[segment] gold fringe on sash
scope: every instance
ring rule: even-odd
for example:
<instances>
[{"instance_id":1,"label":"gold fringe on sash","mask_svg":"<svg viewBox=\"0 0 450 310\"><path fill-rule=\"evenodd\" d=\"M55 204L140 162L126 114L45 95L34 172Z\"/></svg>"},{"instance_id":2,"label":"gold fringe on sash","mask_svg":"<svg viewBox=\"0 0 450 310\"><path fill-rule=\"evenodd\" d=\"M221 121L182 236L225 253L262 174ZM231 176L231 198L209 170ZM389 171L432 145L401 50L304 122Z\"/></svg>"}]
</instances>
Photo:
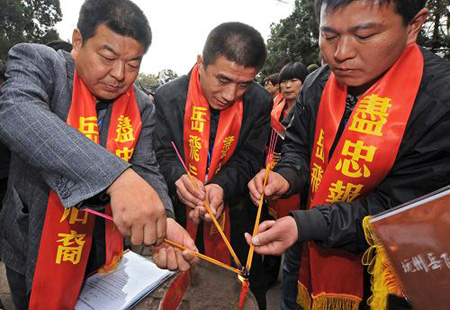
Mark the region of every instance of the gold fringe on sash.
<instances>
[{"instance_id":1,"label":"gold fringe on sash","mask_svg":"<svg viewBox=\"0 0 450 310\"><path fill-rule=\"evenodd\" d=\"M321 294L313 297L312 310L358 310L361 299L354 296L341 295L325 294Z\"/></svg>"},{"instance_id":2,"label":"gold fringe on sash","mask_svg":"<svg viewBox=\"0 0 450 310\"><path fill-rule=\"evenodd\" d=\"M311 304L312 302L310 294L305 286L299 281L298 282L298 287L297 304L298 304L305 310L310 310L311 308Z\"/></svg>"},{"instance_id":3,"label":"gold fringe on sash","mask_svg":"<svg viewBox=\"0 0 450 310\"><path fill-rule=\"evenodd\" d=\"M109 265L104 265L98 269L97 273L102 274L107 273L116 269L120 262L122 257L123 256L125 252L123 250L120 254L114 255Z\"/></svg>"},{"instance_id":4,"label":"gold fringe on sash","mask_svg":"<svg viewBox=\"0 0 450 310\"><path fill-rule=\"evenodd\" d=\"M370 225L369 221L372 217L366 216L363 221L363 227L367 243L371 246L369 247L363 255L362 262L363 264L368 266L368 271L371 276L371 284L372 296L368 299L367 304L374 310L382 310L387 309L387 298L389 293L403 298L403 294L400 285L388 260L387 256L383 247L374 234Z\"/></svg>"}]
</instances>

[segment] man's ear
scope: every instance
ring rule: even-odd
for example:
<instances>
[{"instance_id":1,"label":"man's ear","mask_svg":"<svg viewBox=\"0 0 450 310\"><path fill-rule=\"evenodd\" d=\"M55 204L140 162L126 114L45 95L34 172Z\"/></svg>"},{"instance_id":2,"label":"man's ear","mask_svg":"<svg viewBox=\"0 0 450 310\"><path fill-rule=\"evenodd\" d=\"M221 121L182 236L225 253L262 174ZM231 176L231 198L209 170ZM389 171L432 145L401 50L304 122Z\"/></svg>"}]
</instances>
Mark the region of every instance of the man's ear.
<instances>
[{"instance_id":1,"label":"man's ear","mask_svg":"<svg viewBox=\"0 0 450 310\"><path fill-rule=\"evenodd\" d=\"M417 13L408 25L408 33L407 44L414 43L417 41L417 37L419 33L429 14L429 10L427 8L423 8Z\"/></svg>"},{"instance_id":2,"label":"man's ear","mask_svg":"<svg viewBox=\"0 0 450 310\"><path fill-rule=\"evenodd\" d=\"M204 69L203 59L201 55L198 55L197 58L197 64L199 71L203 71Z\"/></svg>"},{"instance_id":3,"label":"man's ear","mask_svg":"<svg viewBox=\"0 0 450 310\"><path fill-rule=\"evenodd\" d=\"M79 30L80 29L74 29L72 37L72 48L73 46L71 53L73 59L76 59L79 51L81 49L83 42L81 34Z\"/></svg>"}]
</instances>

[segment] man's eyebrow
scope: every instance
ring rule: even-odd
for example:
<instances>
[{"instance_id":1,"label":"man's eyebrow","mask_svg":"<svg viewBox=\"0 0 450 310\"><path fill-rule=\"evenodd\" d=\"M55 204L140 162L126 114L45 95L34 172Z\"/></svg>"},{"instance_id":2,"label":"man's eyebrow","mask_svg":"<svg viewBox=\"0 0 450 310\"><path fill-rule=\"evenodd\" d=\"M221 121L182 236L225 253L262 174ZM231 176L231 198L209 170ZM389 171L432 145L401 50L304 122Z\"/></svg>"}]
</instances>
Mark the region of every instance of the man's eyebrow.
<instances>
[{"instance_id":1,"label":"man's eyebrow","mask_svg":"<svg viewBox=\"0 0 450 310\"><path fill-rule=\"evenodd\" d=\"M115 55L116 56L118 56L118 53L110 46L107 44L103 44L105 45L102 45L101 49L105 49L109 51Z\"/></svg>"},{"instance_id":2,"label":"man's eyebrow","mask_svg":"<svg viewBox=\"0 0 450 310\"><path fill-rule=\"evenodd\" d=\"M337 30L336 30L333 28L326 26L321 26L320 29L322 31L334 33L338 33Z\"/></svg>"},{"instance_id":3,"label":"man's eyebrow","mask_svg":"<svg viewBox=\"0 0 450 310\"><path fill-rule=\"evenodd\" d=\"M355 26L349 29L352 32L354 32L358 30L370 29L374 29L379 28L382 26L380 23L373 22L369 22L367 23L363 23ZM339 32L335 29L331 27L327 26L321 26L320 29L322 31L334 33L338 33Z\"/></svg>"},{"instance_id":4,"label":"man's eyebrow","mask_svg":"<svg viewBox=\"0 0 450 310\"><path fill-rule=\"evenodd\" d=\"M228 81L232 81L232 79L225 75L221 73L218 73L217 76L219 79L227 80Z\"/></svg>"},{"instance_id":5,"label":"man's eyebrow","mask_svg":"<svg viewBox=\"0 0 450 310\"><path fill-rule=\"evenodd\" d=\"M380 28L382 25L379 23L373 22L369 22L367 23L363 23L351 28L350 27L350 31L355 32L353 31L368 29L373 29Z\"/></svg>"},{"instance_id":6,"label":"man's eyebrow","mask_svg":"<svg viewBox=\"0 0 450 310\"><path fill-rule=\"evenodd\" d=\"M109 51L115 55L115 56L119 56L119 55L112 47L107 44L104 44L101 49L105 49ZM130 60L135 61L141 61L143 57L143 55L136 57Z\"/></svg>"}]
</instances>

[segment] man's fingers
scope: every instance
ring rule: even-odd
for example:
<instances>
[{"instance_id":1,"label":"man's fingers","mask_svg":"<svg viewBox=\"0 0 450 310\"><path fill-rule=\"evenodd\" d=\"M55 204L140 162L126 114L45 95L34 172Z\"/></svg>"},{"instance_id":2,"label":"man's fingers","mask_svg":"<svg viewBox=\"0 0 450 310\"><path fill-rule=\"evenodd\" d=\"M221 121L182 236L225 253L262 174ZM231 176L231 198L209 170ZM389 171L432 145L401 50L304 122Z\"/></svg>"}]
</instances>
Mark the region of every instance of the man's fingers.
<instances>
[{"instance_id":1,"label":"man's fingers","mask_svg":"<svg viewBox=\"0 0 450 310\"><path fill-rule=\"evenodd\" d=\"M157 250L156 254L153 255L153 260L157 265L158 267L163 269L167 269L167 249L169 248L161 248Z\"/></svg>"},{"instance_id":2,"label":"man's fingers","mask_svg":"<svg viewBox=\"0 0 450 310\"><path fill-rule=\"evenodd\" d=\"M143 233L144 237L143 241L146 246L151 246L155 245L157 237L157 232L156 225L155 225L148 224L143 227ZM134 245L133 241L132 239L132 242Z\"/></svg>"},{"instance_id":3,"label":"man's fingers","mask_svg":"<svg viewBox=\"0 0 450 310\"><path fill-rule=\"evenodd\" d=\"M159 219L156 225L156 236L157 234L156 246L160 245L163 241L166 235L167 223L167 221L165 217Z\"/></svg>"},{"instance_id":4,"label":"man's fingers","mask_svg":"<svg viewBox=\"0 0 450 310\"><path fill-rule=\"evenodd\" d=\"M183 204L190 208L194 209L198 203L199 200L187 191L185 187L177 187L177 195Z\"/></svg>"},{"instance_id":5,"label":"man's fingers","mask_svg":"<svg viewBox=\"0 0 450 310\"><path fill-rule=\"evenodd\" d=\"M194 251L184 250L182 253L184 259L191 264L195 264L199 262L199 258L192 252Z\"/></svg>"},{"instance_id":6,"label":"man's fingers","mask_svg":"<svg viewBox=\"0 0 450 310\"><path fill-rule=\"evenodd\" d=\"M178 269L176 256L175 251L176 250L172 247L168 247L167 254L167 269L172 270L174 270L173 271Z\"/></svg>"},{"instance_id":7,"label":"man's fingers","mask_svg":"<svg viewBox=\"0 0 450 310\"><path fill-rule=\"evenodd\" d=\"M176 262L179 270L183 272L188 270L190 269L190 265L189 264L184 258L181 251L177 249L175 250Z\"/></svg>"},{"instance_id":8,"label":"man's fingers","mask_svg":"<svg viewBox=\"0 0 450 310\"><path fill-rule=\"evenodd\" d=\"M258 235L259 234L263 232L266 231L275 225L276 221L274 220L267 220L269 221L265 221L259 225L258 231Z\"/></svg>"},{"instance_id":9,"label":"man's fingers","mask_svg":"<svg viewBox=\"0 0 450 310\"><path fill-rule=\"evenodd\" d=\"M144 228L143 226L138 224L134 224L131 228L131 233L130 240L133 245L142 245L142 244L144 240ZM154 236L155 238L154 233L152 237L151 234L149 238L153 237L154 239Z\"/></svg>"}]
</instances>

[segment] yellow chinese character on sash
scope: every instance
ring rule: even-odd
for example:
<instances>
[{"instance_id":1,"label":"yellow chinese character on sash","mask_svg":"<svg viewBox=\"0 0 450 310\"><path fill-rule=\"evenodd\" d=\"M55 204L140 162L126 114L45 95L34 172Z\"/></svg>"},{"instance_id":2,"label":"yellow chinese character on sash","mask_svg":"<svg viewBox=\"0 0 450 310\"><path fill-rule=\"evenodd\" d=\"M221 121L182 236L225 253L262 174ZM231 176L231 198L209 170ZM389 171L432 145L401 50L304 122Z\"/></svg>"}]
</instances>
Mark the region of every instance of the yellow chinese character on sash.
<instances>
[{"instance_id":1,"label":"yellow chinese character on sash","mask_svg":"<svg viewBox=\"0 0 450 310\"><path fill-rule=\"evenodd\" d=\"M79 219L78 215L80 212L78 209L73 207L71 208L65 208L64 213L61 219L60 218L60 223L66 220L69 216L70 214L69 223L70 224L72 225L78 222L82 222L80 223L85 224L87 223L88 216L88 212L82 211L83 212L83 216L80 218Z\"/></svg>"},{"instance_id":2,"label":"yellow chinese character on sash","mask_svg":"<svg viewBox=\"0 0 450 310\"><path fill-rule=\"evenodd\" d=\"M131 123L131 119L129 117L125 117L121 115L118 120L119 121L117 131L116 129L117 134L117 138L115 140L116 142L120 142L121 143L134 141L135 139L133 132L134 131Z\"/></svg>"},{"instance_id":3,"label":"yellow chinese character on sash","mask_svg":"<svg viewBox=\"0 0 450 310\"><path fill-rule=\"evenodd\" d=\"M116 151L116 155L121 158L127 162L131 159L134 149L134 148L129 149L128 147L124 147L123 149L117 149Z\"/></svg>"},{"instance_id":4,"label":"yellow chinese character on sash","mask_svg":"<svg viewBox=\"0 0 450 310\"><path fill-rule=\"evenodd\" d=\"M324 162L324 131L322 128L320 131L319 137L317 143L316 155L315 156L320 159L321 159L322 162Z\"/></svg>"},{"instance_id":5,"label":"yellow chinese character on sash","mask_svg":"<svg viewBox=\"0 0 450 310\"><path fill-rule=\"evenodd\" d=\"M337 170L342 172L346 176L356 178L363 176L367 178L371 175L370 171L364 163L361 165L358 161L372 162L377 148L374 146L365 146L363 141L358 140L356 143L346 140L342 152L342 156L350 156L351 158L340 159L336 166Z\"/></svg>"},{"instance_id":6,"label":"yellow chinese character on sash","mask_svg":"<svg viewBox=\"0 0 450 310\"><path fill-rule=\"evenodd\" d=\"M203 132L204 126L206 119L202 118L206 115L207 108L195 106L193 108L193 113L191 119L191 129L196 131Z\"/></svg>"},{"instance_id":7,"label":"yellow chinese character on sash","mask_svg":"<svg viewBox=\"0 0 450 310\"><path fill-rule=\"evenodd\" d=\"M360 194L361 190L364 185L357 185L350 183L345 184L339 179L336 183L332 183L329 189L329 195L326 201L331 203L336 202L350 202L357 198Z\"/></svg>"},{"instance_id":8,"label":"yellow chinese character on sash","mask_svg":"<svg viewBox=\"0 0 450 310\"><path fill-rule=\"evenodd\" d=\"M87 236L84 234L79 234L72 229L70 234L59 233L58 236L63 238L56 242L63 244L58 246L56 261L57 264L60 264L61 262L68 261L75 265L79 263L81 258L83 247L86 241L82 240Z\"/></svg>"},{"instance_id":9,"label":"yellow chinese character on sash","mask_svg":"<svg viewBox=\"0 0 450 310\"><path fill-rule=\"evenodd\" d=\"M234 136L227 136L223 141L224 144L221 153L221 158L225 158L227 154L227 153L231 147L231 146L234 141Z\"/></svg>"},{"instance_id":10,"label":"yellow chinese character on sash","mask_svg":"<svg viewBox=\"0 0 450 310\"><path fill-rule=\"evenodd\" d=\"M190 153L189 155L191 159L193 159L198 162L200 158L199 152L202 147L201 140L201 138L197 136L191 135L189 135L189 141Z\"/></svg>"},{"instance_id":11,"label":"yellow chinese character on sash","mask_svg":"<svg viewBox=\"0 0 450 310\"><path fill-rule=\"evenodd\" d=\"M98 126L97 121L97 117L95 116L91 116L93 117L80 117L79 122L79 126L78 131L85 135L87 138L97 143L99 142Z\"/></svg>"},{"instance_id":12,"label":"yellow chinese character on sash","mask_svg":"<svg viewBox=\"0 0 450 310\"><path fill-rule=\"evenodd\" d=\"M378 136L382 136L382 131L383 125L387 122L388 110L392 105L390 103L392 99L387 97L383 98L375 94L371 94L364 97L361 101L354 113L353 120L349 127L349 130L368 134Z\"/></svg>"},{"instance_id":13,"label":"yellow chinese character on sash","mask_svg":"<svg viewBox=\"0 0 450 310\"><path fill-rule=\"evenodd\" d=\"M195 165L189 164L189 173L192 175L197 176L198 174L198 172L197 167L193 166Z\"/></svg>"},{"instance_id":14,"label":"yellow chinese character on sash","mask_svg":"<svg viewBox=\"0 0 450 310\"><path fill-rule=\"evenodd\" d=\"M319 186L322 180L323 175L324 171L321 166L320 166L315 163L313 169L311 173L311 188L313 193L317 192Z\"/></svg>"}]
</instances>

